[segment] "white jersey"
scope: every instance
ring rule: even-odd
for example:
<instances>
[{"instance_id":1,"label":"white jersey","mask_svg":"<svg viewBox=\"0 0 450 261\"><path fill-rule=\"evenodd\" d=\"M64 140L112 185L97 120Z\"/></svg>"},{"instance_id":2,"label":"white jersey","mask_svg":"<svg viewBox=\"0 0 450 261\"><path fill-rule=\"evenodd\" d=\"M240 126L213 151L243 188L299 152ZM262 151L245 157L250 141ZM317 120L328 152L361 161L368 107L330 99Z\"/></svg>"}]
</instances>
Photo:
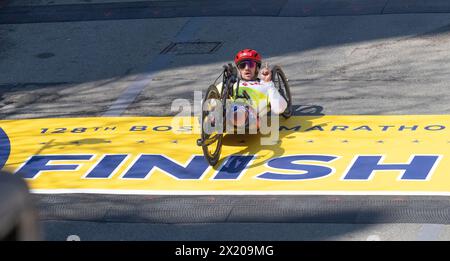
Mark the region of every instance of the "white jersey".
<instances>
[{"instance_id":1,"label":"white jersey","mask_svg":"<svg viewBox=\"0 0 450 261\"><path fill-rule=\"evenodd\" d=\"M266 111L269 106L271 111L276 114L280 114L284 112L287 107L287 103L285 99L280 95L278 91L275 87L273 81L267 82L262 81L258 79L258 80L251 81L239 80L233 87L235 94L238 88L238 96L244 96L244 91L249 95L250 100L245 102L253 108L259 113ZM220 93L222 88L222 82L217 87ZM236 87L239 83L239 88Z\"/></svg>"}]
</instances>

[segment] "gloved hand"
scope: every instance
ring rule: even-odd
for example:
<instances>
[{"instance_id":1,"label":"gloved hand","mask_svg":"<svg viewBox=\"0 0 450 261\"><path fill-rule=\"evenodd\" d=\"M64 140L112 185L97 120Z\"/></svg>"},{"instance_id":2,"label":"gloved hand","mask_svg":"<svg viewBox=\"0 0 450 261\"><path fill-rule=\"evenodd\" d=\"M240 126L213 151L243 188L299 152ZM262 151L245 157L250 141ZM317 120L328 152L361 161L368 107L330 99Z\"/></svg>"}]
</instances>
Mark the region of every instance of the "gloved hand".
<instances>
[{"instance_id":1,"label":"gloved hand","mask_svg":"<svg viewBox=\"0 0 450 261\"><path fill-rule=\"evenodd\" d=\"M266 62L264 67L261 71L261 80L263 80L265 82L270 82L272 79L272 74L270 70L267 62Z\"/></svg>"}]
</instances>

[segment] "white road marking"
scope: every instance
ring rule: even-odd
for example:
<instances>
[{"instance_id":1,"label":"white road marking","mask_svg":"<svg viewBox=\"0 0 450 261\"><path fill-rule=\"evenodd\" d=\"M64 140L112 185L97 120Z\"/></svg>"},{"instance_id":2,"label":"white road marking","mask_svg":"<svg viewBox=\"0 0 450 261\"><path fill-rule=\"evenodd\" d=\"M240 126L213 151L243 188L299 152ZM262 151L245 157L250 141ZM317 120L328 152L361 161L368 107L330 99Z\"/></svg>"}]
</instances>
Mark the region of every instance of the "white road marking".
<instances>
[{"instance_id":1,"label":"white road marking","mask_svg":"<svg viewBox=\"0 0 450 261\"><path fill-rule=\"evenodd\" d=\"M138 76L136 80L132 82L132 84L125 89L125 90L103 115L104 116L119 116L133 103L136 98L146 87L150 85L152 80L157 73L162 70L168 67L171 60L176 56L172 54L159 54L149 65L147 69L147 73ZM203 18L190 18L186 23L181 29L175 37L175 42L187 42L192 39L194 34L204 23Z\"/></svg>"},{"instance_id":2,"label":"white road marking","mask_svg":"<svg viewBox=\"0 0 450 261\"><path fill-rule=\"evenodd\" d=\"M77 235L69 235L66 240L67 241L81 241L80 237Z\"/></svg>"},{"instance_id":3,"label":"white road marking","mask_svg":"<svg viewBox=\"0 0 450 261\"><path fill-rule=\"evenodd\" d=\"M420 196L443 196L447 197L450 196L450 192L440 192L414 191L408 192L386 191L357 191L353 192L341 191L244 191L212 190L214 191L209 190L201 191L203 190L193 191L171 190L143 190L99 189L32 189L30 193L41 194L62 194L69 193L73 194L82 193L105 194L134 195L397 195Z\"/></svg>"}]
</instances>

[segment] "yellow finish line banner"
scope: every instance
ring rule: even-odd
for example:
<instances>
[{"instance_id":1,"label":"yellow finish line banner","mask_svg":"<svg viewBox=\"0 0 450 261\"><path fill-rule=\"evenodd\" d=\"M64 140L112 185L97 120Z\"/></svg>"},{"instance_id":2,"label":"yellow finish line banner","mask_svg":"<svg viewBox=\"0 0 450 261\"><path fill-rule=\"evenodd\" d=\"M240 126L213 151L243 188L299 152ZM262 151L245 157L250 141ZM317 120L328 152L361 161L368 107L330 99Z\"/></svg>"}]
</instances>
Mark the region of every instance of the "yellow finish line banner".
<instances>
[{"instance_id":1,"label":"yellow finish line banner","mask_svg":"<svg viewBox=\"0 0 450 261\"><path fill-rule=\"evenodd\" d=\"M261 145L262 135L225 135L220 162L214 167L208 166L201 148L195 144L200 135L191 132L195 127L196 118L184 118L185 125L173 126L174 117L132 117L7 120L0 121L0 165L4 170L24 177L35 193L97 193L120 194L309 194L416 195L450 195L450 116L436 115L360 116L294 116L287 120L280 120L279 141L276 145Z\"/></svg>"}]
</instances>

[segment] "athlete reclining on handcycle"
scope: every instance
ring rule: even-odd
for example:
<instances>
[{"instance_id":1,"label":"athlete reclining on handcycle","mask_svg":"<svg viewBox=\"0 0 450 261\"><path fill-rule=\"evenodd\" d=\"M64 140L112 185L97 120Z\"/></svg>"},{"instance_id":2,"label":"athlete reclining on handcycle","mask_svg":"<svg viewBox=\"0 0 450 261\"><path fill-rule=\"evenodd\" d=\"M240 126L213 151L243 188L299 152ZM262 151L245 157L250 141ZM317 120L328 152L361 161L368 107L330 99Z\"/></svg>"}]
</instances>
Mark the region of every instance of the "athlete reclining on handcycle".
<instances>
[{"instance_id":1,"label":"athlete reclining on handcycle","mask_svg":"<svg viewBox=\"0 0 450 261\"><path fill-rule=\"evenodd\" d=\"M250 49L245 49L238 52L235 57L234 61L238 69L239 78L233 86L233 93L238 93L232 99L230 108L227 112L226 119L226 124L237 128L241 128L245 127L258 130L260 127L261 118L266 116L269 111L278 115L283 113L287 107L287 103L276 88L272 79L272 73L269 69L267 63L265 67L261 69L261 56L257 51ZM221 93L222 83L217 85L218 92ZM257 78L260 70L261 78Z\"/></svg>"}]
</instances>

